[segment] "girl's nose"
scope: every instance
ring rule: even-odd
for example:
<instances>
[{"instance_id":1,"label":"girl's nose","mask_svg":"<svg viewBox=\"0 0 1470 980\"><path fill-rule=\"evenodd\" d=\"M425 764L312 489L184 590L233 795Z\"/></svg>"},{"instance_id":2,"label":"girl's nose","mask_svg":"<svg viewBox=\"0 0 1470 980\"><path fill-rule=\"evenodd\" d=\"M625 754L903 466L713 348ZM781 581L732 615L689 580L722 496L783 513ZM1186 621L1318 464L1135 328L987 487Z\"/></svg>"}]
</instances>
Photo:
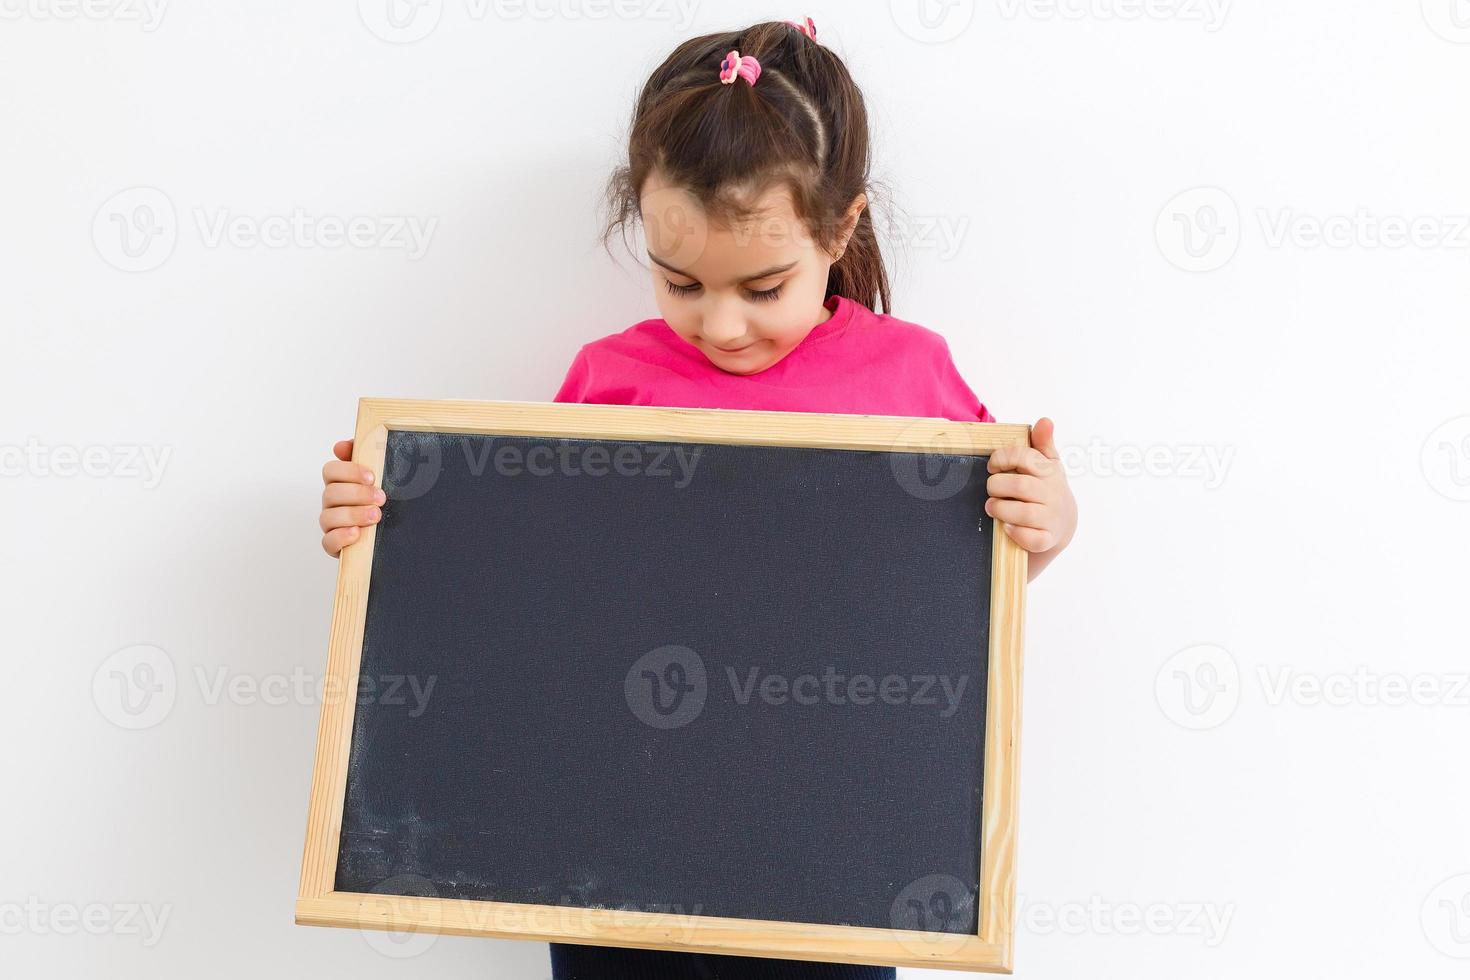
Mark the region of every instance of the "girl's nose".
<instances>
[{"instance_id":1,"label":"girl's nose","mask_svg":"<svg viewBox=\"0 0 1470 980\"><path fill-rule=\"evenodd\" d=\"M725 316L708 316L703 319L701 327L701 335L707 342L719 346L726 346L746 336L746 325L741 317L727 315Z\"/></svg>"}]
</instances>

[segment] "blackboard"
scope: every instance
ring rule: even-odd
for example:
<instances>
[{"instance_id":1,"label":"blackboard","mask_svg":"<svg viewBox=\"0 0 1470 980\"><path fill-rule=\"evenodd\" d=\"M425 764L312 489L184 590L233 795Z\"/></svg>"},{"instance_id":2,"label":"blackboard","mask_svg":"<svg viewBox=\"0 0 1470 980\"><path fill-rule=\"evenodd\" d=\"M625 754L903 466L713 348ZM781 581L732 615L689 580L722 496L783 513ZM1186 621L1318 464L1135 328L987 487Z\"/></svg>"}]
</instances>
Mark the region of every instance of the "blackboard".
<instances>
[{"instance_id":1,"label":"blackboard","mask_svg":"<svg viewBox=\"0 0 1470 980\"><path fill-rule=\"evenodd\" d=\"M996 529L983 512L986 474L984 454L521 433L383 429L381 474L388 500L372 546L331 892L687 916L976 937L982 932L987 705Z\"/></svg>"}]
</instances>

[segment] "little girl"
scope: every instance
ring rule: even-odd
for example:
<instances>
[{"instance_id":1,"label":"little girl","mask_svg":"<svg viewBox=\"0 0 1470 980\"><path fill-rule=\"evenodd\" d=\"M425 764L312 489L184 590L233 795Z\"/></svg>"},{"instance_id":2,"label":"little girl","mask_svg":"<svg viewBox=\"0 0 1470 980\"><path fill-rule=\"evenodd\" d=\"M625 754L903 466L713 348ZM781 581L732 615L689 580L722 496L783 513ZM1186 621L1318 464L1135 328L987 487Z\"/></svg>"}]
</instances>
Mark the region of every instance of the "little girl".
<instances>
[{"instance_id":1,"label":"little girl","mask_svg":"<svg viewBox=\"0 0 1470 980\"><path fill-rule=\"evenodd\" d=\"M818 41L810 18L694 38L680 45L650 76L637 100L626 161L609 182L611 217L604 239L638 219L644 227L656 304L662 315L581 347L556 397L561 402L916 416L987 422L995 420L959 374L941 335L891 316L888 277L867 202L871 147L863 98L841 59ZM1032 427L1032 446L999 451L990 458L986 510L1027 553L1032 579L1072 540L1077 510L1058 459L1049 418ZM621 980L625 978L892 978L892 969L553 944L552 963L557 980ZM322 546L333 557L379 519L385 497L368 471L350 462L352 442L343 441L323 470Z\"/></svg>"}]
</instances>

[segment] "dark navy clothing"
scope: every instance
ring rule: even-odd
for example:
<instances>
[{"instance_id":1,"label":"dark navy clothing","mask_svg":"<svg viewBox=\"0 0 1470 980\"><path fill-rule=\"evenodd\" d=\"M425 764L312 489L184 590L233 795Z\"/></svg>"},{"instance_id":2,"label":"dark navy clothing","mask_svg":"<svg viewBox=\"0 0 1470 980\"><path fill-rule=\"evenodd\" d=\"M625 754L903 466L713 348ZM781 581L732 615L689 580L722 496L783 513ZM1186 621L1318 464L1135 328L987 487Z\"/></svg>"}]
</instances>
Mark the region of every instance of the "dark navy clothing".
<instances>
[{"instance_id":1,"label":"dark navy clothing","mask_svg":"<svg viewBox=\"0 0 1470 980\"><path fill-rule=\"evenodd\" d=\"M896 973L891 967L845 965L762 958L573 945L552 943L550 948L554 980L894 980Z\"/></svg>"}]
</instances>

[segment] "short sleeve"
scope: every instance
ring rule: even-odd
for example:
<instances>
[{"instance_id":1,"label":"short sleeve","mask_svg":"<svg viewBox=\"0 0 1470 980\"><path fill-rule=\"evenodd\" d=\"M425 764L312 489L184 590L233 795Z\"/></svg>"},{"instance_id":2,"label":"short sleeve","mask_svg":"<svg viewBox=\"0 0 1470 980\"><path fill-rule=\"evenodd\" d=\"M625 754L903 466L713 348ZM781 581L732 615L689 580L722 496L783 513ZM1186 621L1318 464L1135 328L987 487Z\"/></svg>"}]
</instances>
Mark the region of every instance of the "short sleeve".
<instances>
[{"instance_id":1,"label":"short sleeve","mask_svg":"<svg viewBox=\"0 0 1470 980\"><path fill-rule=\"evenodd\" d=\"M576 355L553 401L559 403L583 403L590 388L590 367L585 348L582 348Z\"/></svg>"},{"instance_id":2,"label":"short sleeve","mask_svg":"<svg viewBox=\"0 0 1470 980\"><path fill-rule=\"evenodd\" d=\"M954 363L948 343L942 337L937 372L940 382L940 396L944 417L959 421L996 422L995 418L962 377Z\"/></svg>"}]
</instances>

